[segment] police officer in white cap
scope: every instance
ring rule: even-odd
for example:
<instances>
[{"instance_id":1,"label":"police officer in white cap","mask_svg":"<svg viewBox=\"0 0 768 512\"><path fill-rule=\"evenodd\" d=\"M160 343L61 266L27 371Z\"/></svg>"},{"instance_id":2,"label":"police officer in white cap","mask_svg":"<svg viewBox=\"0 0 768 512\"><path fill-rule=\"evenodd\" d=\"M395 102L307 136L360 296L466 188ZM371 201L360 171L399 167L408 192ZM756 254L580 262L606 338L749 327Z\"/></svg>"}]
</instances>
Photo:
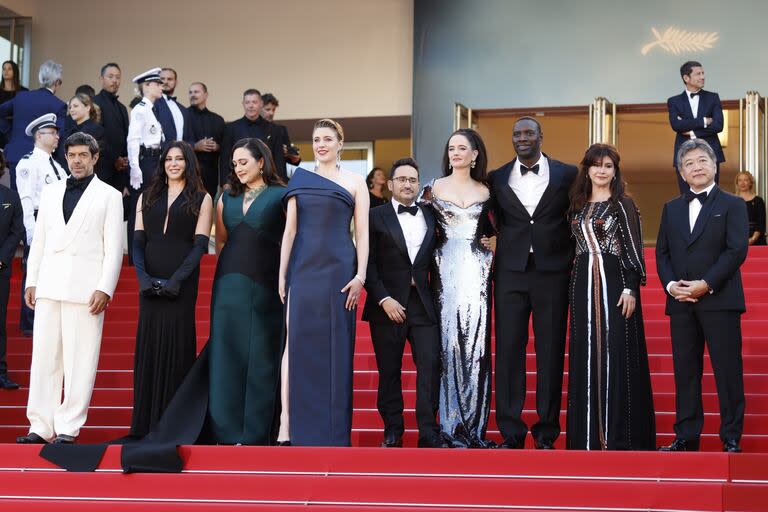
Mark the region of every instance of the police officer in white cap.
<instances>
[{"instance_id":1,"label":"police officer in white cap","mask_svg":"<svg viewBox=\"0 0 768 512\"><path fill-rule=\"evenodd\" d=\"M33 138L34 142L34 147L32 152L22 157L16 167L16 184L23 210L23 220L26 233L24 260L24 264L34 235L36 214L39 207L42 190L47 185L67 178L67 173L52 156L59 143L59 131L56 124L57 116L50 112L34 120L26 127L25 134ZM34 314L26 305L22 299L20 326L25 335L30 335L33 327Z\"/></svg>"},{"instance_id":2,"label":"police officer in white cap","mask_svg":"<svg viewBox=\"0 0 768 512\"><path fill-rule=\"evenodd\" d=\"M128 206L128 245L129 261L132 261L132 250L137 200L156 172L164 140L164 136L161 125L156 116L155 103L163 96L160 74L161 68L153 68L135 77L132 81L137 84L142 84L143 98L131 111L129 129L127 139L127 150L130 169L129 187L130 199Z\"/></svg>"}]
</instances>

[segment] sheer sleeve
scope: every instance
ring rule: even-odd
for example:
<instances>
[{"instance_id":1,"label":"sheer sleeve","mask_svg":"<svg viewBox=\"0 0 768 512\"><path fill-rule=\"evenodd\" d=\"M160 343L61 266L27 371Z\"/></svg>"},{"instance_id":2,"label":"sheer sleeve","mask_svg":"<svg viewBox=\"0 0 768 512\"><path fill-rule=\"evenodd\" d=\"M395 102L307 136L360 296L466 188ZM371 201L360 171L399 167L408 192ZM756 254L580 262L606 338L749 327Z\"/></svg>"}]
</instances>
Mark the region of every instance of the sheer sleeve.
<instances>
[{"instance_id":1,"label":"sheer sleeve","mask_svg":"<svg viewBox=\"0 0 768 512\"><path fill-rule=\"evenodd\" d=\"M619 233L621 246L621 262L625 271L625 287L635 291L639 291L639 287L646 284L646 273L645 268L641 218L638 210L631 198L625 197L618 202Z\"/></svg>"}]
</instances>

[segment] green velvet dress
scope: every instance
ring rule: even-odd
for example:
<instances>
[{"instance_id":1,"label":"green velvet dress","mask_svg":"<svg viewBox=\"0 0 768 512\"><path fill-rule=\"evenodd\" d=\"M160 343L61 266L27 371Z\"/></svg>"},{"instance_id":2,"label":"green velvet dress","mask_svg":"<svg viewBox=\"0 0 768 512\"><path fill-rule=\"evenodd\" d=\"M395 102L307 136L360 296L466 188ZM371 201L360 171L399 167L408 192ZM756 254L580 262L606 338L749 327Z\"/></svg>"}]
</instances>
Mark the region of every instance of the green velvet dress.
<instances>
[{"instance_id":1,"label":"green velvet dress","mask_svg":"<svg viewBox=\"0 0 768 512\"><path fill-rule=\"evenodd\" d=\"M223 221L228 233L227 241L219 257L213 287L211 306L211 326L209 344L209 388L208 421L215 442L222 444L268 445L276 412L282 351L282 306L278 293L278 277L281 241L285 223L285 214L281 200L285 189L279 186L268 186L253 202L243 215L243 195L234 197L223 193Z\"/></svg>"}]
</instances>

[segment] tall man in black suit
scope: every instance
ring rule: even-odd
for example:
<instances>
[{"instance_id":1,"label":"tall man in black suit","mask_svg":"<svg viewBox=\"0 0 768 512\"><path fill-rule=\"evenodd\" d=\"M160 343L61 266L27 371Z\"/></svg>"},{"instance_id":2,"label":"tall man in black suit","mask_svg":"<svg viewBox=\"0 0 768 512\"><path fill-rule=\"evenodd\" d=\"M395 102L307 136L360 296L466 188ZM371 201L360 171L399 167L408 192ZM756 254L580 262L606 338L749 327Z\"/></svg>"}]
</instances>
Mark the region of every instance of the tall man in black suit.
<instances>
[{"instance_id":1,"label":"tall man in black suit","mask_svg":"<svg viewBox=\"0 0 768 512\"><path fill-rule=\"evenodd\" d=\"M7 344L6 321L10 284L12 261L19 243L25 238L22 207L18 193L0 184L0 389L18 389L19 385L10 379L7 374L6 352ZM0 155L0 178L4 173L5 162Z\"/></svg>"},{"instance_id":2,"label":"tall man in black suit","mask_svg":"<svg viewBox=\"0 0 768 512\"><path fill-rule=\"evenodd\" d=\"M188 110L188 128L200 166L200 173L204 186L212 198L216 198L219 181L219 162L221 145L225 126L225 121L221 116L207 109L208 91L207 86L201 82L193 82L189 88L189 96L190 106Z\"/></svg>"},{"instance_id":3,"label":"tall man in black suit","mask_svg":"<svg viewBox=\"0 0 768 512\"><path fill-rule=\"evenodd\" d=\"M117 93L121 83L121 71L118 64L112 62L104 65L101 69L100 81L102 89L94 98L94 102L101 108L101 123L104 128L104 135L105 147L101 149L100 159L105 163L101 166L103 174L98 177L121 192L128 188L128 173L129 167L127 153L127 140L129 120L127 109L118 99Z\"/></svg>"},{"instance_id":4,"label":"tall man in black suit","mask_svg":"<svg viewBox=\"0 0 768 512\"><path fill-rule=\"evenodd\" d=\"M685 85L685 90L680 94L669 98L667 102L670 124L676 134L673 158L673 166L675 166L680 193L685 194L689 187L682 177L677 162L677 156L680 146L688 140L700 138L706 141L714 151L716 155L716 166L715 183L719 183L719 165L726 160L717 134L723 130L724 122L723 113L719 94L703 90L705 79L704 71L701 63L694 61L687 61L680 68L681 77Z\"/></svg>"},{"instance_id":5,"label":"tall man in black suit","mask_svg":"<svg viewBox=\"0 0 768 512\"><path fill-rule=\"evenodd\" d=\"M155 104L156 116L162 127L165 138L165 141L182 140L195 144L189 133L187 120L188 116L187 108L180 104L174 94L177 82L177 72L172 68L166 67L161 69L160 75L162 82L163 95Z\"/></svg>"},{"instance_id":6,"label":"tall man in black suit","mask_svg":"<svg viewBox=\"0 0 768 512\"><path fill-rule=\"evenodd\" d=\"M362 319L370 322L371 333L379 374L378 409L385 425L383 447L401 447L404 429L401 372L403 354L406 338L410 343L417 370L416 397L416 415L419 432L418 447L448 447L440 438L437 417L440 371L440 339L437 316L429 287L429 271L435 244L435 219L429 210L416 205L414 201L419 190L418 164L409 157L394 162L387 185L392 193L392 202L370 210L370 247L366 284L367 296Z\"/></svg>"},{"instance_id":7,"label":"tall man in black suit","mask_svg":"<svg viewBox=\"0 0 768 512\"><path fill-rule=\"evenodd\" d=\"M748 247L748 218L745 201L720 189L715 182L716 166L716 153L704 140L696 138L683 143L678 152L678 167L690 188L685 194L670 201L664 207L656 248L658 274L667 292L666 313L670 318L672 348L676 393L676 439L664 451L697 451L704 418L701 394L704 344L706 340L715 377L721 416L720 437L725 452L740 452L739 442L742 435L745 403L743 383L742 344L740 316L746 309L739 267L746 258Z\"/></svg>"},{"instance_id":8,"label":"tall man in black suit","mask_svg":"<svg viewBox=\"0 0 768 512\"><path fill-rule=\"evenodd\" d=\"M526 394L526 349L528 338L529 319L533 314L537 375L536 404L539 420L530 428L536 448L551 449L560 432L559 420L567 323L569 274L573 258L573 247L566 213L569 206L568 192L577 172L576 167L551 159L540 151L543 137L540 124L534 118L522 117L514 124L512 140L518 157L490 174L489 181L498 230L494 283L496 343L496 419L503 437L501 448L523 448L528 427L521 417Z\"/></svg>"}]
</instances>

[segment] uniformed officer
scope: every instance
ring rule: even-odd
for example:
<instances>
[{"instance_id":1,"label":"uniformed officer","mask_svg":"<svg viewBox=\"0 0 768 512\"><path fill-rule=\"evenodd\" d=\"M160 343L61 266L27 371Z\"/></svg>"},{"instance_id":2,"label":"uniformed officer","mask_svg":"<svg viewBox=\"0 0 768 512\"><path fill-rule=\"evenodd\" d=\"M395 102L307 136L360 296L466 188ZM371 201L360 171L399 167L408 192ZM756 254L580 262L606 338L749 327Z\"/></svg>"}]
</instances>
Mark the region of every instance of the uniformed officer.
<instances>
[{"instance_id":1,"label":"uniformed officer","mask_svg":"<svg viewBox=\"0 0 768 512\"><path fill-rule=\"evenodd\" d=\"M130 198L128 206L128 246L129 260L132 265L132 245L136 212L136 205L139 197L143 191L149 184L157 170L159 158L162 151L162 145L165 139L161 125L157 119L155 104L162 96L160 68L153 68L135 77L132 82L142 85L143 99L132 109L127 140L127 148L130 170L129 184Z\"/></svg>"},{"instance_id":2,"label":"uniformed officer","mask_svg":"<svg viewBox=\"0 0 768 512\"><path fill-rule=\"evenodd\" d=\"M25 130L25 134L34 139L34 147L32 152L25 155L21 158L16 167L16 183L23 211L23 221L26 233L26 243L24 255L24 264L34 235L36 214L40 203L40 198L43 188L47 185L67 178L68 174L52 156L58 145L59 139L59 130L57 124L57 115L50 113L41 116L29 123ZM34 314L26 305L22 299L20 326L25 335L30 335L33 327ZM21 286L24 287L24 279Z\"/></svg>"}]
</instances>

